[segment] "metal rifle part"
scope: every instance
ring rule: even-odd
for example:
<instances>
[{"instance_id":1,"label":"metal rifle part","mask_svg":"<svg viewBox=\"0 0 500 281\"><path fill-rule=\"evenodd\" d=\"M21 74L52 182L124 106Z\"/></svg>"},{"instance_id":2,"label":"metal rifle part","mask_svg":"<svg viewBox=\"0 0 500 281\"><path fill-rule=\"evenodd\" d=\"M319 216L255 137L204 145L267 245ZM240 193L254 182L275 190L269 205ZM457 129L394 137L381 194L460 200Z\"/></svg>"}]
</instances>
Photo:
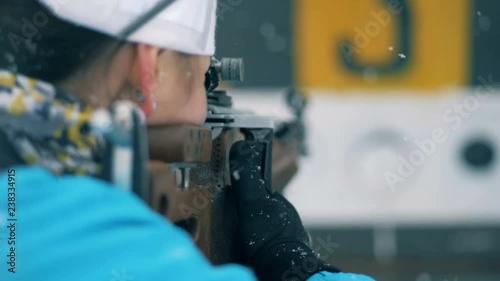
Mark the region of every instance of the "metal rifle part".
<instances>
[{"instance_id":1,"label":"metal rifle part","mask_svg":"<svg viewBox=\"0 0 500 281\"><path fill-rule=\"evenodd\" d=\"M223 130L228 128L239 129L244 135L246 139L263 143L265 146L264 151L265 155L261 170L263 174L263 178L267 180L271 180L272 162L272 144L274 136L274 130L275 126L273 117L256 115L250 112L240 111L225 107L221 107L210 105L209 106L207 121L204 125L205 126L212 129L212 139L216 139Z\"/></svg>"},{"instance_id":2,"label":"metal rifle part","mask_svg":"<svg viewBox=\"0 0 500 281\"><path fill-rule=\"evenodd\" d=\"M192 168L196 167L196 164L190 164L182 163L176 164L178 163L172 163L171 166L173 168L175 175L177 184L177 188L181 190L187 190L189 187L190 172Z\"/></svg>"},{"instance_id":3,"label":"metal rifle part","mask_svg":"<svg viewBox=\"0 0 500 281\"><path fill-rule=\"evenodd\" d=\"M207 120L203 126L212 129L212 139L215 139L221 132L225 128L252 129L270 129L274 130L275 126L273 117L256 115L249 111L237 110L231 108L212 105L208 105L208 109Z\"/></svg>"},{"instance_id":4,"label":"metal rifle part","mask_svg":"<svg viewBox=\"0 0 500 281\"><path fill-rule=\"evenodd\" d=\"M209 101L207 117L204 126L212 130L212 139L214 140L221 134L224 129L238 129L244 134L246 139L261 142L265 144L265 160L261 169L264 174L264 178L269 180L271 179L272 147L273 135L275 127L274 118L267 116L260 116L248 111L236 110L232 108L232 100L226 91L214 91L217 87L219 81L231 80L232 81L243 81L244 77L244 59L224 58L219 61L212 57L212 64L206 78L211 80L206 83Z\"/></svg>"},{"instance_id":5,"label":"metal rifle part","mask_svg":"<svg viewBox=\"0 0 500 281\"><path fill-rule=\"evenodd\" d=\"M261 129L265 128L270 129L275 129L274 118L272 117L256 115L249 111L237 110L232 108L232 98L228 95L226 91L214 91L218 86L220 81L243 81L244 77L244 61L240 58L222 58L220 61L212 57L212 64L206 75L206 80L205 85L207 90L208 100L208 109L207 118L204 126L213 130L212 137L214 140L224 128L257 129Z\"/></svg>"},{"instance_id":6,"label":"metal rifle part","mask_svg":"<svg viewBox=\"0 0 500 281\"><path fill-rule=\"evenodd\" d=\"M205 86L207 91L208 105L208 110L206 122L203 126L212 130L212 139L214 139L226 128L235 128L239 129L249 138L256 140L263 140L272 144L272 133L274 129L274 119L270 117L258 116L250 112L244 111L239 111L232 108L232 98L224 91L214 91L219 85L220 81L244 81L244 61L240 58L222 58L220 61L212 57L211 65L206 74ZM193 168L193 164L178 163L174 165L178 173L178 188L183 189L189 188L189 173L191 168ZM270 145L268 145L267 153L271 153ZM270 141L268 140L269 134L271 137Z\"/></svg>"},{"instance_id":7,"label":"metal rifle part","mask_svg":"<svg viewBox=\"0 0 500 281\"><path fill-rule=\"evenodd\" d=\"M213 103L223 105L228 107L232 107L232 101L230 97L226 95L219 95L219 92L213 92L219 85L219 81L243 81L244 77L244 66L243 59L235 58L223 58L219 61L213 57L211 59L211 65L205 76L205 86L207 93L208 104L213 104ZM184 190L189 188L190 169L194 167L192 163L177 163L171 166L176 169L176 176L178 184L178 188ZM213 111L210 105L209 105L206 124L210 121L211 111ZM205 125L205 127L212 129L215 126ZM220 133L223 130L216 128L215 130ZM217 135L213 130L212 136Z\"/></svg>"},{"instance_id":8,"label":"metal rifle part","mask_svg":"<svg viewBox=\"0 0 500 281\"><path fill-rule=\"evenodd\" d=\"M308 103L304 94L292 88L287 91L286 102L291 111L294 113L295 117L292 121L277 124L276 137L282 141L286 142L290 140L299 139L300 145L300 154L304 156L308 154L306 139L307 133L305 124L304 119L304 112L308 104Z\"/></svg>"},{"instance_id":9,"label":"metal rifle part","mask_svg":"<svg viewBox=\"0 0 500 281\"><path fill-rule=\"evenodd\" d=\"M212 64L218 74L220 81L235 81L244 82L244 60L241 58L223 58L219 61L213 58L212 59Z\"/></svg>"},{"instance_id":10,"label":"metal rifle part","mask_svg":"<svg viewBox=\"0 0 500 281\"><path fill-rule=\"evenodd\" d=\"M214 91L219 85L219 81L233 81L244 82L244 62L242 58L222 58L220 61L213 57L212 57L211 61L211 65L209 69L206 74L205 86L208 94Z\"/></svg>"}]
</instances>

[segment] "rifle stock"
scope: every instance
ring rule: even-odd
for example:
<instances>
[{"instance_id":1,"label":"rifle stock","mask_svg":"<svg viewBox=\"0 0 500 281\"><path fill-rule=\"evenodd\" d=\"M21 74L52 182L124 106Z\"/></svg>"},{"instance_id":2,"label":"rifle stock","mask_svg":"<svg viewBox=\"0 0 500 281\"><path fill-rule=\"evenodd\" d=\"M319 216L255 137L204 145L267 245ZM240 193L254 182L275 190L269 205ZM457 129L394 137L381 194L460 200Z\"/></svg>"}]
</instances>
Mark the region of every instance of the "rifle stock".
<instances>
[{"instance_id":1,"label":"rifle stock","mask_svg":"<svg viewBox=\"0 0 500 281\"><path fill-rule=\"evenodd\" d=\"M245 139L244 135L237 129L228 129L221 132L219 136L213 140L207 136L211 136L209 128L186 126L156 127L149 130L150 149L151 197L148 203L153 209L190 233L198 246L214 264L221 264L231 262L243 262L238 247L238 241L236 207L232 198L229 172L228 153L231 147L235 142ZM299 155L299 141L293 141L285 143L275 137L273 142L272 169L272 177L273 189L281 192L298 170L297 159ZM179 189L180 180L176 174L176 170L179 164L186 164L191 166L189 189Z\"/></svg>"},{"instance_id":2,"label":"rifle stock","mask_svg":"<svg viewBox=\"0 0 500 281\"><path fill-rule=\"evenodd\" d=\"M305 104L299 95L294 91L288 92L288 102L297 115L297 120L284 124L273 134L274 118L260 116L250 113L233 110L231 97L223 91L213 91L217 88L219 79L226 77L239 80L243 79L243 61L236 59L223 59L220 63L214 59L212 68L207 74L207 86L209 104L207 121L203 127L185 125L148 128L148 136L150 159L150 196L148 203L153 209L190 233L199 248L213 264L236 263L244 263L239 246L238 222L235 203L232 195L229 171L229 152L233 144L238 141L250 138L261 138L269 144L268 151L273 153L267 156L272 168L271 177L273 189L281 192L298 171L298 158L303 153L304 129L301 118Z\"/></svg>"}]
</instances>

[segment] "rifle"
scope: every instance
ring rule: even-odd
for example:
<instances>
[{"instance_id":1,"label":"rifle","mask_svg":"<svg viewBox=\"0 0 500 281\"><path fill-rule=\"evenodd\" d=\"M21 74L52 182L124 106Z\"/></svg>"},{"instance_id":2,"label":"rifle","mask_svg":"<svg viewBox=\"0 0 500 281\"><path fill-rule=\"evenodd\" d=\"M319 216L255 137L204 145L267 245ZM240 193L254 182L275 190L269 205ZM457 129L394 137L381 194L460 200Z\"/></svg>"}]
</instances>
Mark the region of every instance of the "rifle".
<instances>
[{"instance_id":1,"label":"rifle","mask_svg":"<svg viewBox=\"0 0 500 281\"><path fill-rule=\"evenodd\" d=\"M157 212L188 232L193 238L199 248L213 264L236 263L244 263L239 247L238 223L232 194L229 171L230 163L228 157L232 145L239 140L254 140L266 143L266 160L261 169L268 171L266 176L272 180L272 188L277 191L282 191L298 170L297 158L305 152L305 129L302 118L306 102L302 95L292 89L287 92L287 102L296 115L294 120L275 124L275 118L257 115L250 112L240 111L233 108L232 97L222 90L217 90L220 81L243 81L243 59L224 58L220 61L213 59L210 69L206 75L206 86L208 98L208 111L206 123L200 127L188 125L166 126L152 126L147 128L147 142L144 135L145 128L132 130L127 146L133 155L129 170L131 174L129 188L139 195ZM113 174L123 182L124 162L116 161L108 165L107 179L113 183ZM118 159L112 157L116 144L110 146L109 159ZM139 145L146 141L147 147ZM124 124L123 119L115 123ZM128 119L134 119L133 113ZM135 117L135 123L141 122Z\"/></svg>"}]
</instances>

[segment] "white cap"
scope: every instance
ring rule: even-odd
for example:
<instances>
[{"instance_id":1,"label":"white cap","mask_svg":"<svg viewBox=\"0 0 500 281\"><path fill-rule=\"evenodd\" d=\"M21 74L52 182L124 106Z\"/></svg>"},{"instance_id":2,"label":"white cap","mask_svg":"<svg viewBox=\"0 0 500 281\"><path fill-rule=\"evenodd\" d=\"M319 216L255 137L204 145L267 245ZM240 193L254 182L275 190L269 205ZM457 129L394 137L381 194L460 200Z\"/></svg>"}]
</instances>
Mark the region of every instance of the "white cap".
<instances>
[{"instance_id":1,"label":"white cap","mask_svg":"<svg viewBox=\"0 0 500 281\"><path fill-rule=\"evenodd\" d=\"M128 37L128 41L147 44L158 47L196 55L214 55L215 51L216 0L176 0L137 31ZM136 20L158 4L162 0L38 0L44 4L58 17L66 21L100 32L116 37L121 32Z\"/></svg>"}]
</instances>

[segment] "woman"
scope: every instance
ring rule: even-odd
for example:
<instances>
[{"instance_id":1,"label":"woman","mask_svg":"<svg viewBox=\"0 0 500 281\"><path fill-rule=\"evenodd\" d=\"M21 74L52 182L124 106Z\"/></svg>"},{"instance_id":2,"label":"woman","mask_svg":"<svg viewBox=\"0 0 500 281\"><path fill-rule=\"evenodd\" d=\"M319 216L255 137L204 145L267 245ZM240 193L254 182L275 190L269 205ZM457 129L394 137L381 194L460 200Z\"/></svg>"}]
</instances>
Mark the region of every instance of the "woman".
<instances>
[{"instance_id":1,"label":"woman","mask_svg":"<svg viewBox=\"0 0 500 281\"><path fill-rule=\"evenodd\" d=\"M88 123L96 108L108 108L117 100L126 99L134 101L143 110L149 124L159 125L185 123L199 125L204 123L207 105L204 81L214 50L214 37L216 1L178 0L151 16L139 29L124 40L125 29L143 15L147 15L159 1L42 0L0 0L0 152L1 185L6 187L0 192L2 233L0 249L7 254L7 267L0 270L0 280L256 280L251 270L235 265L214 267L199 253L188 235L150 210L141 200L98 179L101 152L98 138L89 131ZM263 160L255 156L250 163L233 149L230 156L240 163L239 177L233 181L241 228L242 247L248 262L260 280L373 280L365 276L343 273L319 259L307 245L305 231L296 210L281 196L268 193L266 187L269 183L250 170ZM241 142L237 145L247 146L256 156L263 150L258 143ZM259 210L268 216L253 216Z\"/></svg>"}]
</instances>

